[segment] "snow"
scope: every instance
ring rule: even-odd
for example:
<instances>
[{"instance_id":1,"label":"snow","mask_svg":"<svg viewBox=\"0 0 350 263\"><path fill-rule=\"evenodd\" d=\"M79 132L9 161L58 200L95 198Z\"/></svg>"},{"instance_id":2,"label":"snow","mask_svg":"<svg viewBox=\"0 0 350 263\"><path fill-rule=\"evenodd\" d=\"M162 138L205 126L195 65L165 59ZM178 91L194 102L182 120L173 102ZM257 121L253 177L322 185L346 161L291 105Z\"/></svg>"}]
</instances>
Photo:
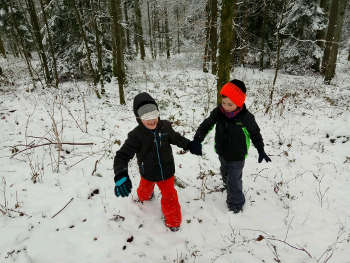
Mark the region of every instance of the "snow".
<instances>
[{"instance_id":1,"label":"snow","mask_svg":"<svg viewBox=\"0 0 350 263\"><path fill-rule=\"evenodd\" d=\"M342 55L333 84L326 87L319 76L293 76L279 73L271 113L264 114L275 71L240 68L234 70L231 77L243 79L248 87L247 105L259 124L265 143L265 148L273 163L258 163L256 150L252 145L244 169L243 180L246 203L243 213L233 214L227 210L219 169L219 162L214 149L214 130L209 134L203 144L203 158L188 153L182 154L180 148L173 147L177 177L186 184L185 188L177 187L184 222L179 232L171 232L163 225L160 204L160 192L156 187L154 200L140 204L134 202L139 176L135 158L129 163L129 171L133 184L132 195L127 198L115 198L113 191L113 156L136 123L132 110L132 100L138 92L147 91L157 100L161 109L161 118L173 120L175 129L191 139L197 127L215 105L216 93L215 76L201 72L200 54L184 53L168 60L161 58L157 61L136 61L128 66L132 76L125 91L128 105L120 105L116 80L106 84L107 96L97 99L87 82L68 82L61 84L60 91L39 88L29 93L32 87L22 61L11 58L0 61L8 82L1 85L0 106L0 254L1 262L184 262L300 262L349 262L350 240L350 111L349 62ZM57 141L53 126L54 118L60 140L65 143L93 143L93 145L64 145L57 168L57 147L43 146L15 154L29 144L37 145Z\"/></svg>"}]
</instances>

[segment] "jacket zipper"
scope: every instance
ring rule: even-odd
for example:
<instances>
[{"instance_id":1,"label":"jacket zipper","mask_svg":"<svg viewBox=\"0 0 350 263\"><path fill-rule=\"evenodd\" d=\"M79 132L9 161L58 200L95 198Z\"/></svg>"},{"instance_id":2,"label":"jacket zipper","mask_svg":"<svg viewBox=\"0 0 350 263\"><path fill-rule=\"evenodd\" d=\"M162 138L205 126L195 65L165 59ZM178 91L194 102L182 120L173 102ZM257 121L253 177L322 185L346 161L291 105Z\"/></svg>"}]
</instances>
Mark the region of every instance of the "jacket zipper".
<instances>
[{"instance_id":1,"label":"jacket zipper","mask_svg":"<svg viewBox=\"0 0 350 263\"><path fill-rule=\"evenodd\" d=\"M163 171L160 159L159 150L158 143L156 139L156 132L152 133L154 134L154 141L156 145L157 154L158 158L159 167L160 167L161 176L164 182Z\"/></svg>"}]
</instances>

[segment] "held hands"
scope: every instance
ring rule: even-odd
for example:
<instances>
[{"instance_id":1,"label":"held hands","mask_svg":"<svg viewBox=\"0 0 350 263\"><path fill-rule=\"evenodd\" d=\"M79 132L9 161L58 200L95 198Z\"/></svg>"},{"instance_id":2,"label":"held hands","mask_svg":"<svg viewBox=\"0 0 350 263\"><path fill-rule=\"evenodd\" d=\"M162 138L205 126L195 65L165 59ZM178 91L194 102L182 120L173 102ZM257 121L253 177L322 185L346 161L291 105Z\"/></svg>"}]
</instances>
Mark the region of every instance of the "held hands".
<instances>
[{"instance_id":1,"label":"held hands","mask_svg":"<svg viewBox=\"0 0 350 263\"><path fill-rule=\"evenodd\" d=\"M200 142L196 140L194 140L190 142L188 148L191 153L195 155L202 155L202 146Z\"/></svg>"},{"instance_id":2,"label":"held hands","mask_svg":"<svg viewBox=\"0 0 350 263\"><path fill-rule=\"evenodd\" d=\"M267 162L271 162L271 160L267 155L264 150L263 150L259 152L258 163L261 163L263 159L264 160Z\"/></svg>"},{"instance_id":3,"label":"held hands","mask_svg":"<svg viewBox=\"0 0 350 263\"><path fill-rule=\"evenodd\" d=\"M118 197L122 196L123 197L127 197L130 193L132 188L132 184L127 172L123 172L124 176L119 179L115 181L115 186L114 191L116 196Z\"/></svg>"}]
</instances>

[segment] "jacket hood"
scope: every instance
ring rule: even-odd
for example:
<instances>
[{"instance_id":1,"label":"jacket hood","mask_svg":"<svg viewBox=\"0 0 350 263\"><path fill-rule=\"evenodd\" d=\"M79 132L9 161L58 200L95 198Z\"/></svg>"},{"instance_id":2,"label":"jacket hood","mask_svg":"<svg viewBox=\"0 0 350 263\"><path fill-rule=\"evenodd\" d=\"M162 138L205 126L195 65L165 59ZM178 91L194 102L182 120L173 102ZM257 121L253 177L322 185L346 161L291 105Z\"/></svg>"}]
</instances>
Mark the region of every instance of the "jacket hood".
<instances>
[{"instance_id":1,"label":"jacket hood","mask_svg":"<svg viewBox=\"0 0 350 263\"><path fill-rule=\"evenodd\" d=\"M151 97L151 95L146 92L142 92L135 96L133 103L133 111L137 120L138 123L140 123L140 117L137 112L138 109L142 106L146 104L152 104L156 105L156 106L159 111L158 105L155 100Z\"/></svg>"}]
</instances>

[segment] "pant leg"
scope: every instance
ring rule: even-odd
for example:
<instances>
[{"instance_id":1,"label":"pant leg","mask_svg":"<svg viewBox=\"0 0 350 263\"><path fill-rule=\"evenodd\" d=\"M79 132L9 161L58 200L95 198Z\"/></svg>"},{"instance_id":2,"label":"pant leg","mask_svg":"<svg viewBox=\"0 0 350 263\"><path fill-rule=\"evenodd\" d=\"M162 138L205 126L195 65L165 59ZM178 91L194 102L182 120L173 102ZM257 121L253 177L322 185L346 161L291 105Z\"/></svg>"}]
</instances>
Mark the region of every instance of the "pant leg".
<instances>
[{"instance_id":1,"label":"pant leg","mask_svg":"<svg viewBox=\"0 0 350 263\"><path fill-rule=\"evenodd\" d=\"M226 163L226 162L220 155L219 158L221 164L220 168L220 172L222 177L223 184L225 189L227 189L227 171L225 163Z\"/></svg>"},{"instance_id":2,"label":"pant leg","mask_svg":"<svg viewBox=\"0 0 350 263\"><path fill-rule=\"evenodd\" d=\"M242 190L243 189L242 184L242 173L244 165L244 161L235 161L227 162L223 160L222 163L226 172L227 194L227 205L230 210L232 210L235 208L242 208L245 202L245 198L244 194Z\"/></svg>"},{"instance_id":3,"label":"pant leg","mask_svg":"<svg viewBox=\"0 0 350 263\"><path fill-rule=\"evenodd\" d=\"M172 177L166 180L157 182L157 184L161 192L162 197L161 200L161 206L165 221L166 226L171 227L176 227L180 226L182 219L181 212L181 208L179 203L178 200L177 192L174 186L174 176L172 176Z\"/></svg>"},{"instance_id":4,"label":"pant leg","mask_svg":"<svg viewBox=\"0 0 350 263\"><path fill-rule=\"evenodd\" d=\"M138 197L141 202L148 200L151 198L154 189L155 183L156 182L152 182L145 179L141 176L141 179L138 187L137 192Z\"/></svg>"}]
</instances>

